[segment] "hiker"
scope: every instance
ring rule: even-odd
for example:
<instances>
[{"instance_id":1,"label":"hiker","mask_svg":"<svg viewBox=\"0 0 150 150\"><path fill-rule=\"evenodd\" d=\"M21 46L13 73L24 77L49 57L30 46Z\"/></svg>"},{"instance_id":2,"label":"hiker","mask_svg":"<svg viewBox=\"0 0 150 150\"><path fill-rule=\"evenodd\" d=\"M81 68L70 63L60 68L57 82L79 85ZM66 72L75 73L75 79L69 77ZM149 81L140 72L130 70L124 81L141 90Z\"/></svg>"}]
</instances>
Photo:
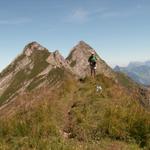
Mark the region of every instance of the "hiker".
<instances>
[{"instance_id":1,"label":"hiker","mask_svg":"<svg viewBox=\"0 0 150 150\"><path fill-rule=\"evenodd\" d=\"M91 73L91 77L93 74L95 78L96 72L96 61L97 59L94 52L92 52L90 57L89 57L88 61L90 65Z\"/></svg>"}]
</instances>

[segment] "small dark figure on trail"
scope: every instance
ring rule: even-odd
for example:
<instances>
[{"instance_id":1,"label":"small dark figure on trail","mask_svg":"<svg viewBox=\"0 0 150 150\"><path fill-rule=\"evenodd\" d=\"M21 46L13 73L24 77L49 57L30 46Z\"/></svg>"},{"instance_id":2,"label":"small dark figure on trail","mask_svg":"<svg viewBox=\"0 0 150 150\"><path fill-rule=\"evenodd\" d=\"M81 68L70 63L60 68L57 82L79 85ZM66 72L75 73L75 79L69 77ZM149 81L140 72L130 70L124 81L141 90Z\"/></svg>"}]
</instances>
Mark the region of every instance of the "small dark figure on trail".
<instances>
[{"instance_id":1,"label":"small dark figure on trail","mask_svg":"<svg viewBox=\"0 0 150 150\"><path fill-rule=\"evenodd\" d=\"M91 73L91 77L93 74L95 78L96 72L96 63L97 59L94 52L92 52L90 57L89 57L88 61L90 65Z\"/></svg>"}]
</instances>

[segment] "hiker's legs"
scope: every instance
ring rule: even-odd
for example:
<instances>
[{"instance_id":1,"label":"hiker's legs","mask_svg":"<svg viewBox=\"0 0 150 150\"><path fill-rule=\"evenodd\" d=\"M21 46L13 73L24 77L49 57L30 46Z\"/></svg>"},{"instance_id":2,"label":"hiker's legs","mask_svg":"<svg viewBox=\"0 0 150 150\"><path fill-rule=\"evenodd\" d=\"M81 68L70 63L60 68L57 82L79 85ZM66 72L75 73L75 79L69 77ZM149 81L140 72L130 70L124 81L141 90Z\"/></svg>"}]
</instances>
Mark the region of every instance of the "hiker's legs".
<instances>
[{"instance_id":1,"label":"hiker's legs","mask_svg":"<svg viewBox=\"0 0 150 150\"><path fill-rule=\"evenodd\" d=\"M92 68L91 67L91 77L93 72Z\"/></svg>"},{"instance_id":2,"label":"hiker's legs","mask_svg":"<svg viewBox=\"0 0 150 150\"><path fill-rule=\"evenodd\" d=\"M94 77L96 76L96 71L97 70L93 69Z\"/></svg>"},{"instance_id":3,"label":"hiker's legs","mask_svg":"<svg viewBox=\"0 0 150 150\"><path fill-rule=\"evenodd\" d=\"M93 74L93 65L91 63L90 65L91 77Z\"/></svg>"},{"instance_id":4,"label":"hiker's legs","mask_svg":"<svg viewBox=\"0 0 150 150\"><path fill-rule=\"evenodd\" d=\"M95 69L96 71L96 63L94 61L91 66L91 77L93 75L94 78L96 74L96 73Z\"/></svg>"},{"instance_id":5,"label":"hiker's legs","mask_svg":"<svg viewBox=\"0 0 150 150\"><path fill-rule=\"evenodd\" d=\"M96 74L96 70L95 72L96 68L95 70L96 65L97 64L93 63L91 65L90 63L91 72L91 76L94 76L95 78Z\"/></svg>"},{"instance_id":6,"label":"hiker's legs","mask_svg":"<svg viewBox=\"0 0 150 150\"><path fill-rule=\"evenodd\" d=\"M91 68L91 76L95 77L96 76L96 72L94 68Z\"/></svg>"}]
</instances>

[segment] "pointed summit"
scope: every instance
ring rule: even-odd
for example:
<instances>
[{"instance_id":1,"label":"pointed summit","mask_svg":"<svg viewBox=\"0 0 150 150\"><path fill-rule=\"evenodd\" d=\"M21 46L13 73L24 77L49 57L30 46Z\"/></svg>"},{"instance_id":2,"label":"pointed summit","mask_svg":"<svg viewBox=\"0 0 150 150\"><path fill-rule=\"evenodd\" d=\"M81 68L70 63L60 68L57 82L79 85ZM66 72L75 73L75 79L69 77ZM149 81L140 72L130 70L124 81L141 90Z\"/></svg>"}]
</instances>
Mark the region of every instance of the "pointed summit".
<instances>
[{"instance_id":1,"label":"pointed summit","mask_svg":"<svg viewBox=\"0 0 150 150\"><path fill-rule=\"evenodd\" d=\"M48 59L47 57L47 62L52 65L56 67L60 67L59 68L63 67L67 69L71 70L70 66L69 65L65 59L60 53L57 49L56 51L52 52L51 55L49 55Z\"/></svg>"},{"instance_id":2,"label":"pointed summit","mask_svg":"<svg viewBox=\"0 0 150 150\"><path fill-rule=\"evenodd\" d=\"M72 48L71 53L76 50L77 51L81 51L86 52L84 53L90 52L94 49L93 48L85 42L83 41L79 41L77 45L73 47L73 50Z\"/></svg>"},{"instance_id":3,"label":"pointed summit","mask_svg":"<svg viewBox=\"0 0 150 150\"><path fill-rule=\"evenodd\" d=\"M83 41L79 41L78 45L76 46L81 46L86 47L92 49L92 47L85 42Z\"/></svg>"},{"instance_id":4,"label":"pointed summit","mask_svg":"<svg viewBox=\"0 0 150 150\"><path fill-rule=\"evenodd\" d=\"M23 53L27 56L31 56L32 53L37 50L40 51L45 51L43 50L49 51L47 49L35 41L33 42L32 42L26 45L23 51Z\"/></svg>"},{"instance_id":5,"label":"pointed summit","mask_svg":"<svg viewBox=\"0 0 150 150\"><path fill-rule=\"evenodd\" d=\"M80 41L71 51L68 57L66 58L70 65L73 70L74 73L80 77L84 77L90 75L90 67L88 61L89 56L90 58L91 52L94 52L96 55L98 60L97 61L97 73L99 74L103 74L108 77L114 77L114 73L112 69L101 59L93 48L83 41Z\"/></svg>"}]
</instances>

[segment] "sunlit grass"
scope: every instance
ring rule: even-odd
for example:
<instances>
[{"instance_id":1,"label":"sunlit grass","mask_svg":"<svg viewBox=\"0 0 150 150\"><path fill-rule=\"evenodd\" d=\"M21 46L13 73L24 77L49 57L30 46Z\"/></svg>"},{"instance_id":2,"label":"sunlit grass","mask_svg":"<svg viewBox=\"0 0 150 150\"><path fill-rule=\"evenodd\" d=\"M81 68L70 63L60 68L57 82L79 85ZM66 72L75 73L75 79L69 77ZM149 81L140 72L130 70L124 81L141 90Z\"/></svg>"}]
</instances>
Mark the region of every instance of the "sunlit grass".
<instances>
[{"instance_id":1,"label":"sunlit grass","mask_svg":"<svg viewBox=\"0 0 150 150\"><path fill-rule=\"evenodd\" d=\"M21 108L12 118L0 120L0 149L29 150L68 150L108 150L106 149L138 150L143 149L148 150L150 147L150 114L141 106L137 100L133 99L132 95L127 95L123 88L122 90L119 85L115 84L112 80L101 75L96 78L98 79L87 78L79 82L68 77L59 89L51 91L48 89L41 89L38 91L33 92L27 96L26 101L32 102L32 98L38 98L37 103L35 102L29 108L25 109ZM103 89L101 93L96 92L96 86L97 84L101 85ZM64 132L68 135L67 139L64 135Z\"/></svg>"}]
</instances>

